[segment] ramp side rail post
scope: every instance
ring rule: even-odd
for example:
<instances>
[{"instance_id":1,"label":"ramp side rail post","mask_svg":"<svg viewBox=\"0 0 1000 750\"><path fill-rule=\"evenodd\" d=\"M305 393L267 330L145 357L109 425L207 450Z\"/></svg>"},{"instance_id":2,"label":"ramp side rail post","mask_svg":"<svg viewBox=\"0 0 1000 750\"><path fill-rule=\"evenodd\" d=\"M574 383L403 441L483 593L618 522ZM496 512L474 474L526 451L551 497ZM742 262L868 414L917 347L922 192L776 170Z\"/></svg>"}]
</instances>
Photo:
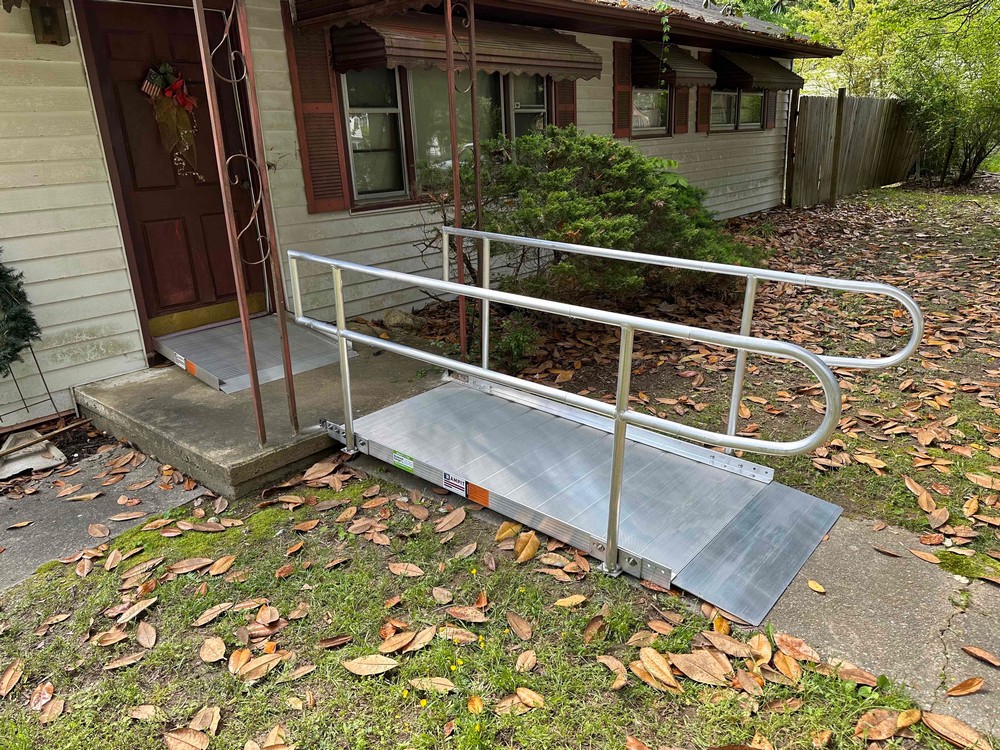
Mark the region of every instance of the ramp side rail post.
<instances>
[{"instance_id":1,"label":"ramp side rail post","mask_svg":"<svg viewBox=\"0 0 1000 750\"><path fill-rule=\"evenodd\" d=\"M490 349L490 301L483 298L480 302L481 358L481 364L484 369L489 369ZM482 236L481 241L482 251L481 255L482 263L479 271L481 288L488 290L491 288L491 238ZM450 282L450 245L453 234L450 227L442 227L442 277L444 281Z\"/></svg>"},{"instance_id":2,"label":"ramp side rail post","mask_svg":"<svg viewBox=\"0 0 1000 750\"><path fill-rule=\"evenodd\" d=\"M727 435L735 435L739 416L739 407L742 400L747 358L747 351L737 350L727 428ZM741 319L740 335L749 336L751 332L757 285L757 277L749 274L746 278L746 286ZM732 448L726 448L726 453L732 453Z\"/></svg>"},{"instance_id":3,"label":"ramp side rail post","mask_svg":"<svg viewBox=\"0 0 1000 750\"><path fill-rule=\"evenodd\" d=\"M634 340L634 327L625 324L621 329L621 338L617 380L613 442L613 451L610 486L608 525L603 569L610 575L617 575L622 571L618 561L618 538L627 428L628 424L625 420L629 407L631 369Z\"/></svg>"},{"instance_id":4,"label":"ramp side rail post","mask_svg":"<svg viewBox=\"0 0 1000 750\"><path fill-rule=\"evenodd\" d=\"M345 442L345 447L348 452L352 453L356 451L355 436L353 424L353 412L350 382L349 355L347 338L342 334L337 337L342 393L342 400L344 412ZM346 332L346 321L342 272L341 268L334 266L332 271L335 299L335 310L337 331Z\"/></svg>"}]
</instances>

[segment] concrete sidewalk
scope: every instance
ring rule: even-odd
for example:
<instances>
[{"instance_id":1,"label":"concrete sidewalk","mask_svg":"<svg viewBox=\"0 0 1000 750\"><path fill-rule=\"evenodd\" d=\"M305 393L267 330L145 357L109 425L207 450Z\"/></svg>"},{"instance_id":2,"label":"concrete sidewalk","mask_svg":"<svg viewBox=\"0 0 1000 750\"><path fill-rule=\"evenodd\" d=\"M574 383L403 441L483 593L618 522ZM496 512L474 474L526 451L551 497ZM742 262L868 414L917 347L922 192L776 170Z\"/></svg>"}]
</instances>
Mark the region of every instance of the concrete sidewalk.
<instances>
[{"instance_id":1,"label":"concrete sidewalk","mask_svg":"<svg viewBox=\"0 0 1000 750\"><path fill-rule=\"evenodd\" d=\"M960 649L964 645L976 646L1000 656L1000 588L990 583L959 578L910 554L909 549L928 549L919 544L916 534L895 528L873 531L871 522L842 518L798 575L767 618L777 628L803 638L827 659L845 659L860 667L904 683L922 708L955 716L994 736L1000 734L1000 669L970 657ZM987 681L982 691L966 697L946 698L945 690L975 675ZM812 578L826 588L826 595L814 593L806 583ZM900 554L900 558L890 557L875 551L874 545Z\"/></svg>"},{"instance_id":2,"label":"concrete sidewalk","mask_svg":"<svg viewBox=\"0 0 1000 750\"><path fill-rule=\"evenodd\" d=\"M0 557L0 591L26 579L42 564L109 541L134 526L147 523L149 518L191 501L206 492L200 485L186 491L182 485L163 490L159 485L160 463L151 457L129 472L123 481L111 486L102 486L106 478L98 475L107 471L109 462L133 452L132 448L119 444L112 450L90 456L54 472L49 477L33 482L38 491L21 499L0 498L0 548L5 548ZM82 485L71 497L97 492L102 493L92 500L74 501L57 497L62 488L52 483L61 479L67 486ZM110 533L108 537L94 537L87 533L89 524L104 524ZM115 514L140 511L147 516L128 521L109 521ZM119 504L118 499L122 494L140 502L131 506ZM80 471L63 479L59 472L76 468ZM132 490L127 486L150 481L148 486ZM30 525L15 529L7 528L30 520Z\"/></svg>"}]
</instances>

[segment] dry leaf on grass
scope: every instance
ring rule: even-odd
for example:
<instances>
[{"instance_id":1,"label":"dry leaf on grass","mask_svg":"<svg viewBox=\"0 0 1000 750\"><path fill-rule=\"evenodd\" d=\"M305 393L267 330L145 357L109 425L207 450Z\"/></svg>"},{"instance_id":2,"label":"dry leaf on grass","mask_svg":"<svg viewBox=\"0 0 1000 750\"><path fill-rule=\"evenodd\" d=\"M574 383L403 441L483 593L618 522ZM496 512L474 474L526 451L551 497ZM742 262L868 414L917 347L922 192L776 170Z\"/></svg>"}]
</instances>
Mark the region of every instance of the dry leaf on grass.
<instances>
[{"instance_id":1,"label":"dry leaf on grass","mask_svg":"<svg viewBox=\"0 0 1000 750\"><path fill-rule=\"evenodd\" d=\"M449 679L440 677L413 678L409 682L415 689L426 692L442 693L447 693L451 692L455 689L455 685Z\"/></svg>"},{"instance_id":2,"label":"dry leaf on grass","mask_svg":"<svg viewBox=\"0 0 1000 750\"><path fill-rule=\"evenodd\" d=\"M778 633L774 635L775 644L779 650L789 656L798 661L807 661L817 663L822 661L818 653L805 643L802 639L783 633Z\"/></svg>"},{"instance_id":3,"label":"dry leaf on grass","mask_svg":"<svg viewBox=\"0 0 1000 750\"><path fill-rule=\"evenodd\" d=\"M586 596L580 594L577 594L562 598L556 601L554 605L565 608L573 608L580 605L587 600Z\"/></svg>"},{"instance_id":4,"label":"dry leaf on grass","mask_svg":"<svg viewBox=\"0 0 1000 750\"><path fill-rule=\"evenodd\" d=\"M531 672L537 666L537 658L534 650L529 650L521 653L517 658L515 665L515 671L521 673Z\"/></svg>"},{"instance_id":5,"label":"dry leaf on grass","mask_svg":"<svg viewBox=\"0 0 1000 750\"><path fill-rule=\"evenodd\" d=\"M381 674L389 671L399 666L399 662L394 659L385 656L377 655L371 655L345 661L341 663L343 667L354 674L361 676L371 676Z\"/></svg>"},{"instance_id":6,"label":"dry leaf on grass","mask_svg":"<svg viewBox=\"0 0 1000 750\"><path fill-rule=\"evenodd\" d=\"M164 741L168 750L205 750L208 748L210 739L205 733L185 727L167 732L164 736Z\"/></svg>"},{"instance_id":7,"label":"dry leaf on grass","mask_svg":"<svg viewBox=\"0 0 1000 750\"><path fill-rule=\"evenodd\" d=\"M402 562L389 562L388 567L389 571L394 575L402 577L420 577L424 575L424 572L421 568L414 564Z\"/></svg>"},{"instance_id":8,"label":"dry leaf on grass","mask_svg":"<svg viewBox=\"0 0 1000 750\"><path fill-rule=\"evenodd\" d=\"M668 654L670 663L677 667L686 677L697 682L710 685L725 686L729 684L725 671L719 662L711 654L704 650L698 650L689 654Z\"/></svg>"},{"instance_id":9,"label":"dry leaf on grass","mask_svg":"<svg viewBox=\"0 0 1000 750\"><path fill-rule=\"evenodd\" d=\"M21 678L23 674L23 661L20 659L15 659L6 667L0 678L0 698L4 698L10 693Z\"/></svg>"},{"instance_id":10,"label":"dry leaf on grass","mask_svg":"<svg viewBox=\"0 0 1000 750\"><path fill-rule=\"evenodd\" d=\"M519 638L524 641L529 640L532 636L533 631L530 623L518 614L512 611L507 611L506 618L508 623L513 633Z\"/></svg>"},{"instance_id":11,"label":"dry leaf on grass","mask_svg":"<svg viewBox=\"0 0 1000 750\"><path fill-rule=\"evenodd\" d=\"M614 657L609 655L598 655L596 660L605 666L616 676L611 686L611 690L618 690L624 687L627 683L627 674L626 669L623 663Z\"/></svg>"},{"instance_id":12,"label":"dry leaf on grass","mask_svg":"<svg viewBox=\"0 0 1000 750\"><path fill-rule=\"evenodd\" d=\"M887 740L893 736L897 730L897 712L883 709L875 709L862 715L855 726L854 736L870 742Z\"/></svg>"},{"instance_id":13,"label":"dry leaf on grass","mask_svg":"<svg viewBox=\"0 0 1000 750\"><path fill-rule=\"evenodd\" d=\"M226 650L225 642L219 637L209 637L203 643L199 651L199 656L204 663L213 663L221 660L225 658Z\"/></svg>"}]
</instances>

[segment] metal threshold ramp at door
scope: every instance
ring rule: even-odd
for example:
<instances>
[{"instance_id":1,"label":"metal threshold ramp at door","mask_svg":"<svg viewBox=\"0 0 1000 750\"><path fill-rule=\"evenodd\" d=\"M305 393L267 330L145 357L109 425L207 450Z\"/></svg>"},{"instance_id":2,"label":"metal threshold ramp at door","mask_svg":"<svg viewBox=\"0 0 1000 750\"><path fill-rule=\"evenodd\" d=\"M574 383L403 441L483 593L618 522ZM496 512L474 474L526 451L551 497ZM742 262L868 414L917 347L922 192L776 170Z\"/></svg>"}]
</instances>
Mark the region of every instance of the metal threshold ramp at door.
<instances>
[{"instance_id":1,"label":"metal threshold ramp at door","mask_svg":"<svg viewBox=\"0 0 1000 750\"><path fill-rule=\"evenodd\" d=\"M751 623L761 621L841 513L839 507L771 481L771 470L633 427L625 459L619 544L621 565L626 572L664 586L675 585ZM607 501L611 464L612 421L580 410L549 404L506 389L474 382L467 384L453 381L354 421L358 449L600 558L607 529Z\"/></svg>"}]
</instances>

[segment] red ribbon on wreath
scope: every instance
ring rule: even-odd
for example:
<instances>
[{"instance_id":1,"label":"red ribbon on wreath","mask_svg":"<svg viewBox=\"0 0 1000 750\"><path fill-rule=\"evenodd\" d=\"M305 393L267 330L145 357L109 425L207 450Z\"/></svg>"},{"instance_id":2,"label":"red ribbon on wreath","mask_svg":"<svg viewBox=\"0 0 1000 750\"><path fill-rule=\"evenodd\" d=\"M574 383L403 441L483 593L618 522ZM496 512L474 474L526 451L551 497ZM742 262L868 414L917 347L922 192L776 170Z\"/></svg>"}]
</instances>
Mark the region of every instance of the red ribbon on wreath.
<instances>
[{"instance_id":1,"label":"red ribbon on wreath","mask_svg":"<svg viewBox=\"0 0 1000 750\"><path fill-rule=\"evenodd\" d=\"M197 177L197 157L195 141L195 125L192 114L197 104L196 99L188 94L185 80L174 66L166 61L149 70L140 88L150 99L160 134L162 144L167 152L183 159Z\"/></svg>"}]
</instances>

